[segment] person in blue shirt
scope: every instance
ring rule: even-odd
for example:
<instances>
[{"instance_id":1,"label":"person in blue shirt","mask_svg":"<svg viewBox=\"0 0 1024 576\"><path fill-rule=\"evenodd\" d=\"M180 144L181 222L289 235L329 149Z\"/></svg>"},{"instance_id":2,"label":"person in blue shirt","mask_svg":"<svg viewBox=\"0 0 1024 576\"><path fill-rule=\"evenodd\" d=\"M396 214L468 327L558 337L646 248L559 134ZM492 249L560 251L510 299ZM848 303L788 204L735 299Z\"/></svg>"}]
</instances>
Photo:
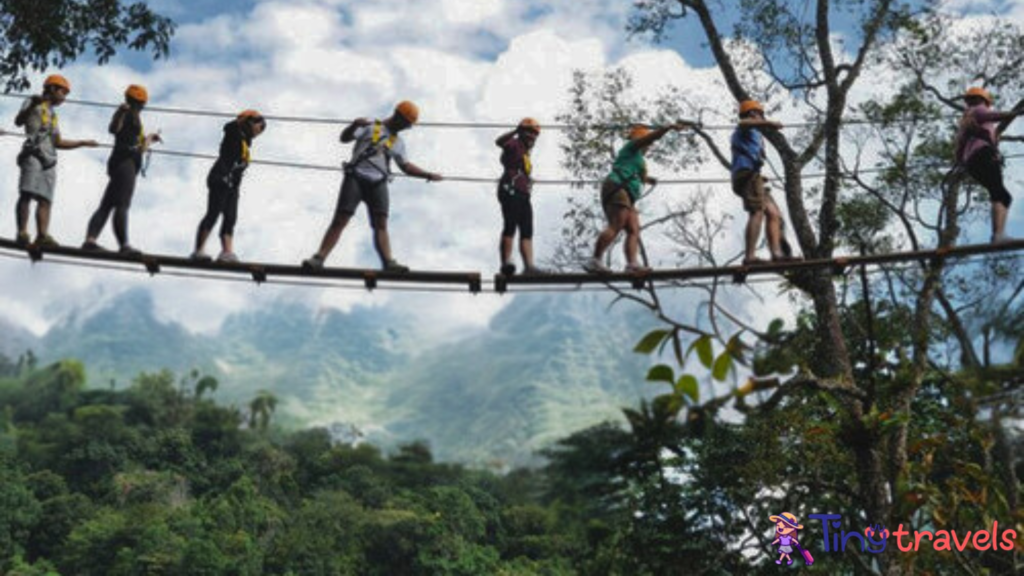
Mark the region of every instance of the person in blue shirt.
<instances>
[{"instance_id":1,"label":"person in blue shirt","mask_svg":"<svg viewBox=\"0 0 1024 576\"><path fill-rule=\"evenodd\" d=\"M739 111L740 121L731 138L731 150L732 154L731 177L733 192L743 200L744 210L749 214L745 236L745 247L744 266L766 262L756 256L757 245L763 229L771 252L771 261L799 260L790 254L783 235L783 223L780 210L765 186L765 179L760 172L764 162L765 152L764 140L761 130L777 130L783 128L780 122L765 120L764 109L759 102L751 100L741 102Z\"/></svg>"}]
</instances>

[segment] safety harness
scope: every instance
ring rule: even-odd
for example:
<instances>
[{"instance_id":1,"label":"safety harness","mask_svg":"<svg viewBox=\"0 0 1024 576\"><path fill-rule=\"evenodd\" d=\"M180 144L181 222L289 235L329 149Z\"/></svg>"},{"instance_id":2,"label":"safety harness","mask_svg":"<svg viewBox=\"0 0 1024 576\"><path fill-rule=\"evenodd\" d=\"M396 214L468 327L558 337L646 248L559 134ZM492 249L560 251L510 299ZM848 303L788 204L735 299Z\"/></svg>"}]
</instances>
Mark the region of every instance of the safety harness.
<instances>
[{"instance_id":1,"label":"safety harness","mask_svg":"<svg viewBox=\"0 0 1024 576\"><path fill-rule=\"evenodd\" d=\"M343 167L346 174L353 174L355 167L361 163L369 160L382 151L385 156L387 169L383 170L377 165L371 162L370 165L380 172L386 178L390 181L393 177L390 171L391 151L398 138L397 134L390 134L385 140L383 137L383 122L380 120L375 120L371 133L370 144L365 147L357 157L350 161L343 164Z\"/></svg>"},{"instance_id":2,"label":"safety harness","mask_svg":"<svg viewBox=\"0 0 1024 576\"><path fill-rule=\"evenodd\" d=\"M515 181L521 177L530 178L532 171L532 164L528 150L523 152L522 159L522 167L517 169L515 174L502 182L502 191L509 196L514 196L516 192L514 185Z\"/></svg>"},{"instance_id":3,"label":"safety harness","mask_svg":"<svg viewBox=\"0 0 1024 576\"><path fill-rule=\"evenodd\" d=\"M54 133L58 130L58 118L57 114L53 112L48 102L45 101L39 104L41 120L41 127L40 132L26 140L22 150L18 155L17 162L20 164L25 156L35 156L44 170L48 170L56 165L56 158L50 158L42 152L40 142L42 138L52 138Z\"/></svg>"}]
</instances>

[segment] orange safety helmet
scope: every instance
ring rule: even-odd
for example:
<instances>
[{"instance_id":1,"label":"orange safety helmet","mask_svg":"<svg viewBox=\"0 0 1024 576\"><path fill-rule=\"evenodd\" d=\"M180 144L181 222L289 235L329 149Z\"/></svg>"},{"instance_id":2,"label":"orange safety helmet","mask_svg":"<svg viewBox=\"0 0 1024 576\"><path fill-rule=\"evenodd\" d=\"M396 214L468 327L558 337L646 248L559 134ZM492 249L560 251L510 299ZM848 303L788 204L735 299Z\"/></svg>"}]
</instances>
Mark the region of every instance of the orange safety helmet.
<instances>
[{"instance_id":1,"label":"orange safety helmet","mask_svg":"<svg viewBox=\"0 0 1024 576\"><path fill-rule=\"evenodd\" d=\"M139 102L143 104L148 103L148 92L144 86L132 84L125 90L125 97Z\"/></svg>"},{"instance_id":2,"label":"orange safety helmet","mask_svg":"<svg viewBox=\"0 0 1024 576\"><path fill-rule=\"evenodd\" d=\"M628 134L628 139L632 141L638 140L646 136L651 133L651 129L645 125L638 124L631 127Z\"/></svg>"},{"instance_id":3,"label":"orange safety helmet","mask_svg":"<svg viewBox=\"0 0 1024 576\"><path fill-rule=\"evenodd\" d=\"M419 109L417 105L410 101L406 100L397 104L395 108L394 113L401 116L410 124L414 124L418 121L419 113Z\"/></svg>"},{"instance_id":4,"label":"orange safety helmet","mask_svg":"<svg viewBox=\"0 0 1024 576\"><path fill-rule=\"evenodd\" d=\"M265 120L260 112L252 109L246 109L238 114L237 120L247 120L265 123Z\"/></svg>"},{"instance_id":5,"label":"orange safety helmet","mask_svg":"<svg viewBox=\"0 0 1024 576\"><path fill-rule=\"evenodd\" d=\"M961 98L968 99L966 98L976 97L984 99L989 105L992 105L993 99L991 95L988 91L983 88L979 87L970 87Z\"/></svg>"},{"instance_id":6,"label":"orange safety helmet","mask_svg":"<svg viewBox=\"0 0 1024 576\"><path fill-rule=\"evenodd\" d=\"M743 116L752 111L759 111L763 114L765 110L761 103L755 100L745 100L740 103L739 111L739 115Z\"/></svg>"},{"instance_id":7,"label":"orange safety helmet","mask_svg":"<svg viewBox=\"0 0 1024 576\"><path fill-rule=\"evenodd\" d=\"M527 130L539 134L541 127L538 121L532 118L528 117L522 119L518 125L517 129L522 130Z\"/></svg>"},{"instance_id":8,"label":"orange safety helmet","mask_svg":"<svg viewBox=\"0 0 1024 576\"><path fill-rule=\"evenodd\" d=\"M53 74L46 78L43 85L44 89L51 86L55 86L60 87L69 92L71 91L71 86L69 81L64 76L57 74Z\"/></svg>"}]
</instances>

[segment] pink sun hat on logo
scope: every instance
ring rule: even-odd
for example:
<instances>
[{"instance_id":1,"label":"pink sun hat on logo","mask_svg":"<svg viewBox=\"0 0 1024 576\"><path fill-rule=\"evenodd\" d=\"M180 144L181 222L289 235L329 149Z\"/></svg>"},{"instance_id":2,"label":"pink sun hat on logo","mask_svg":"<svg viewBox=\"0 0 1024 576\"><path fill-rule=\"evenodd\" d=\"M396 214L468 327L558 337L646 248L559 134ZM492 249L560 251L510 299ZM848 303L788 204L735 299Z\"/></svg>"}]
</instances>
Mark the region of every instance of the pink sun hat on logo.
<instances>
[{"instance_id":1,"label":"pink sun hat on logo","mask_svg":"<svg viewBox=\"0 0 1024 576\"><path fill-rule=\"evenodd\" d=\"M792 528L800 530L803 529L803 525L798 524L796 517L792 514L787 512L785 512L778 516L774 515L770 516L769 520L775 522L782 522Z\"/></svg>"}]
</instances>

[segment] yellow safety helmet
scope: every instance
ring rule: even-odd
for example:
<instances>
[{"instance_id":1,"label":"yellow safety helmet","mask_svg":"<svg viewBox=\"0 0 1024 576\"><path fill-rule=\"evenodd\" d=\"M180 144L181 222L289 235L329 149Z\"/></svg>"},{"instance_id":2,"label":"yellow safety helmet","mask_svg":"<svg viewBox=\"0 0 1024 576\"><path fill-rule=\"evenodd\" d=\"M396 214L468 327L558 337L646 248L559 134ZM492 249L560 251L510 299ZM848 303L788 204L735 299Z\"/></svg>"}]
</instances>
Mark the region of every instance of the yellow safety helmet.
<instances>
[{"instance_id":1,"label":"yellow safety helmet","mask_svg":"<svg viewBox=\"0 0 1024 576\"><path fill-rule=\"evenodd\" d=\"M395 108L394 113L401 116L410 124L414 124L418 121L419 113L419 109L417 105L410 101L406 100L397 104Z\"/></svg>"},{"instance_id":2,"label":"yellow safety helmet","mask_svg":"<svg viewBox=\"0 0 1024 576\"><path fill-rule=\"evenodd\" d=\"M966 98L976 97L984 99L991 106L993 102L993 98L989 92L983 88L979 87L970 87L961 98L968 99Z\"/></svg>"},{"instance_id":3,"label":"yellow safety helmet","mask_svg":"<svg viewBox=\"0 0 1024 576\"><path fill-rule=\"evenodd\" d=\"M522 119L519 124L518 127L519 130L528 130L533 132L539 134L541 127L538 121L532 118L528 117Z\"/></svg>"},{"instance_id":4,"label":"yellow safety helmet","mask_svg":"<svg viewBox=\"0 0 1024 576\"><path fill-rule=\"evenodd\" d=\"M148 92L144 86L132 84L125 90L125 97L144 104L148 102Z\"/></svg>"},{"instance_id":5,"label":"yellow safety helmet","mask_svg":"<svg viewBox=\"0 0 1024 576\"><path fill-rule=\"evenodd\" d=\"M634 141L638 140L646 136L651 133L651 129L645 125L638 124L631 127L629 131L628 136L629 140Z\"/></svg>"},{"instance_id":6,"label":"yellow safety helmet","mask_svg":"<svg viewBox=\"0 0 1024 576\"><path fill-rule=\"evenodd\" d=\"M755 100L746 100L740 103L739 111L739 115L743 116L752 111L759 111L763 114L765 110L761 103Z\"/></svg>"},{"instance_id":7,"label":"yellow safety helmet","mask_svg":"<svg viewBox=\"0 0 1024 576\"><path fill-rule=\"evenodd\" d=\"M52 86L60 87L69 92L71 91L71 86L69 81L63 76L58 74L54 74L47 77L44 82L43 87L46 88Z\"/></svg>"}]
</instances>

